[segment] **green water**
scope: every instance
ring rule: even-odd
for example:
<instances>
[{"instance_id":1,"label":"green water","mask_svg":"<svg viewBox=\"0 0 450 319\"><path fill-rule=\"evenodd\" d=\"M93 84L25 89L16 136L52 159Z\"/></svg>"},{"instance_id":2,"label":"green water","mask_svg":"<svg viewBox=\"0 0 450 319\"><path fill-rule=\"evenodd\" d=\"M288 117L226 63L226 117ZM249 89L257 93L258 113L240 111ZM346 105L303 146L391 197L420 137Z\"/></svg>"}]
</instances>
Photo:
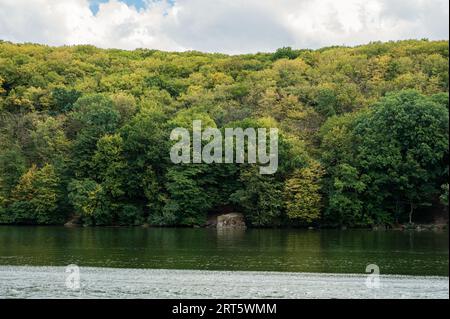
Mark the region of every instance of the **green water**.
<instances>
[{"instance_id":1,"label":"green water","mask_svg":"<svg viewBox=\"0 0 450 319\"><path fill-rule=\"evenodd\" d=\"M448 232L418 232L351 230L324 230L320 231L300 230L251 229L243 231L218 231L214 229L152 228L81 228L0 226L0 265L23 265L60 266L74 263L80 266L138 268L220 270L236 270L337 273L365 273L366 264L377 264L381 274L431 275L448 276L448 261L449 251Z\"/></svg>"}]
</instances>

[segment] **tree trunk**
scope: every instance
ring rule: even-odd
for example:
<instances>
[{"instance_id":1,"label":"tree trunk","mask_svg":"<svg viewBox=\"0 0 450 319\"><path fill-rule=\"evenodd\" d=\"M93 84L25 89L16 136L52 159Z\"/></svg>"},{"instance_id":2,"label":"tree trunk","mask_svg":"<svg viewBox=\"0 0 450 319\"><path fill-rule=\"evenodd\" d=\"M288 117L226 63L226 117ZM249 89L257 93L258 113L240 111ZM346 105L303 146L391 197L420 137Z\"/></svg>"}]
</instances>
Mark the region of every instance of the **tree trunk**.
<instances>
[{"instance_id":1,"label":"tree trunk","mask_svg":"<svg viewBox=\"0 0 450 319\"><path fill-rule=\"evenodd\" d=\"M410 207L409 218L409 224L412 224L412 217L414 209L414 204L412 203L410 203Z\"/></svg>"}]
</instances>

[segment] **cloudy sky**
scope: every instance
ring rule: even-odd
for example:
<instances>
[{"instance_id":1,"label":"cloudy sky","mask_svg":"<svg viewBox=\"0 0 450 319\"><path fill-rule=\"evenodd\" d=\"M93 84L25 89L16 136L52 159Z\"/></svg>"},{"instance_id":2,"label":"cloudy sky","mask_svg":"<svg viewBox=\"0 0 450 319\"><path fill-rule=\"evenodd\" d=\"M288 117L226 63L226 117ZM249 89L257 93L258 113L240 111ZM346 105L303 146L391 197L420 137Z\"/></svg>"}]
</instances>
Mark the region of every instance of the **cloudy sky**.
<instances>
[{"instance_id":1,"label":"cloudy sky","mask_svg":"<svg viewBox=\"0 0 450 319\"><path fill-rule=\"evenodd\" d=\"M377 40L383 41L415 38L449 39L449 5L447 0L225 0L0 0L0 39L16 42L34 42L52 45L91 44L105 48L120 48L125 49L148 48L175 51L194 50L235 54L272 51L279 47L288 46L296 48L316 48L332 45L355 45Z\"/></svg>"}]
</instances>

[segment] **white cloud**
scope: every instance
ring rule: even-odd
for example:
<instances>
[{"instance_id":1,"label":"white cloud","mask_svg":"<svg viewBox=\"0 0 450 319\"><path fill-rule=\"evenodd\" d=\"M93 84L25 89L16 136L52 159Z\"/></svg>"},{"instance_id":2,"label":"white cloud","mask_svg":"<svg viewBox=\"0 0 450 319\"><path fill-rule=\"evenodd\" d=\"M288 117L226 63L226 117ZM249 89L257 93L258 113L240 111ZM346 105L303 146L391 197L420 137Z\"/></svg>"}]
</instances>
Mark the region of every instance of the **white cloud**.
<instances>
[{"instance_id":1,"label":"white cloud","mask_svg":"<svg viewBox=\"0 0 450 319\"><path fill-rule=\"evenodd\" d=\"M147 0L146 8L138 9L115 0L100 4L97 14L91 13L88 0L0 0L0 39L18 42L34 42L54 45L90 43L99 47L132 49L140 47L179 51L191 49L210 52L243 53L262 51L272 51L279 47L290 46L297 48L315 48L331 45L353 45L378 40L382 41L414 38L449 39L449 6L447 0L343 0L339 1L327 0L178 0L173 4L165 0Z\"/></svg>"}]
</instances>

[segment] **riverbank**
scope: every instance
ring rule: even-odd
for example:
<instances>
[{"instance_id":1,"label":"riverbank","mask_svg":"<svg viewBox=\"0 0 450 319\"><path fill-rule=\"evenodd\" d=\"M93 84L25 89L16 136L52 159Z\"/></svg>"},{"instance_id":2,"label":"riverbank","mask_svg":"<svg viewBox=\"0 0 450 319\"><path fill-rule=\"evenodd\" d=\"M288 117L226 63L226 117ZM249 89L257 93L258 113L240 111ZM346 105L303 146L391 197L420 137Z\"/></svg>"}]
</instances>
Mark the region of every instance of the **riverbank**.
<instances>
[{"instance_id":1,"label":"riverbank","mask_svg":"<svg viewBox=\"0 0 450 319\"><path fill-rule=\"evenodd\" d=\"M65 286L69 274L64 267L8 266L0 266L0 298L7 298L360 298L364 299L377 298L430 298L449 299L449 278L434 276L414 276L380 275L380 288L368 288L366 284L367 274L334 274L312 273L238 271L169 270L165 269L129 269L80 267L80 289L70 289L74 285Z\"/></svg>"},{"instance_id":2,"label":"riverbank","mask_svg":"<svg viewBox=\"0 0 450 319\"><path fill-rule=\"evenodd\" d=\"M288 226L284 225L259 227L255 226L236 227L240 229L244 228L253 229L283 229L290 230L288 229L299 230L362 230L385 231L449 231L449 224L447 223L414 224L401 224L390 226L379 225L363 227L335 226L326 225L312 226L296 226L290 225ZM189 226L179 225L177 226L153 225L146 223L132 226L130 225L97 225L79 224L69 221L63 224L22 224L0 223L0 226L35 227L54 227L63 226L69 228L149 228L173 229L188 228L217 228L207 225L197 226L199 225ZM230 229L234 227L227 227Z\"/></svg>"}]
</instances>

